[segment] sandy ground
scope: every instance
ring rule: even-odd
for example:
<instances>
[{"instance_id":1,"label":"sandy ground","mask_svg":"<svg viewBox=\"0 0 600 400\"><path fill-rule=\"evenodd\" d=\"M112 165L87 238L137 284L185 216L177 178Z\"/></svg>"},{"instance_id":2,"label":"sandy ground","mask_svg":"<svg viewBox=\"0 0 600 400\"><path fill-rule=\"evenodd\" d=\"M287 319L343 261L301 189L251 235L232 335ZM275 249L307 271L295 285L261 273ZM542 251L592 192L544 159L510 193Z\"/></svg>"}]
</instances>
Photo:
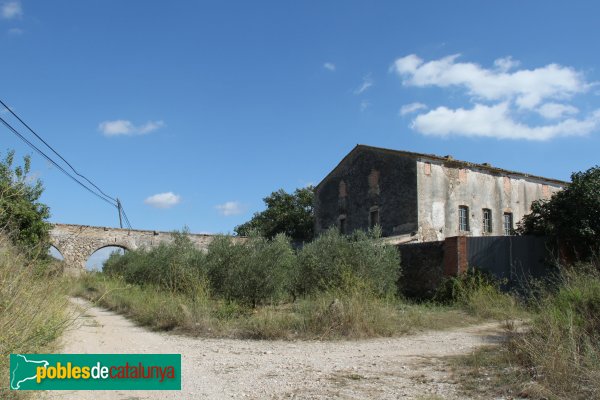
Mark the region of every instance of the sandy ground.
<instances>
[{"instance_id":1,"label":"sandy ground","mask_svg":"<svg viewBox=\"0 0 600 400\"><path fill-rule=\"evenodd\" d=\"M501 329L493 323L445 331L433 331L406 337L353 341L261 341L193 338L165 333L151 332L112 312L92 306L83 300L76 299L77 307L86 307L85 313L64 336L62 353L182 353L182 391L114 391L50 392L43 395L44 399L279 399L287 398L296 399L462 399L448 369L440 359L446 356L468 353L477 347L501 340Z\"/></svg>"}]
</instances>

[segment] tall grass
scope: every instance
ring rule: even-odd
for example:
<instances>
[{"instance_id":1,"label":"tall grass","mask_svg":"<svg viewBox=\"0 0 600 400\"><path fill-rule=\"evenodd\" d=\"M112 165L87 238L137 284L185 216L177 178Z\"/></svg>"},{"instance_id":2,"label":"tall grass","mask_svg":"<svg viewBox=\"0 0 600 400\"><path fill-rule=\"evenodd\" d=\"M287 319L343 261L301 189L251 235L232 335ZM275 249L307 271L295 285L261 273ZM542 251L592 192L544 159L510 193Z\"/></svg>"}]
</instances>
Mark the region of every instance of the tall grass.
<instances>
[{"instance_id":1,"label":"tall grass","mask_svg":"<svg viewBox=\"0 0 600 400\"><path fill-rule=\"evenodd\" d=\"M84 297L102 306L128 316L140 324L156 330L171 330L195 336L264 339L327 339L381 337L395 336L427 329L443 329L476 322L476 318L467 314L459 308L432 304L414 304L405 302L395 297L384 298L374 295L369 287L360 285L352 287L348 284L345 289L332 289L297 298L294 302L272 304L253 307L249 305L213 296L190 296L186 294L169 292L156 286L128 284L122 278L110 277L100 273L88 273L80 278L73 290L73 295Z\"/></svg>"},{"instance_id":2,"label":"tall grass","mask_svg":"<svg viewBox=\"0 0 600 400\"><path fill-rule=\"evenodd\" d=\"M557 280L536 286L526 303L525 323L519 327L507 325L506 340L501 346L486 347L468 356L459 357L457 361L461 385L466 392L489 397L501 395L510 397L515 396L536 399L600 399L600 273L597 265L562 266ZM476 289L470 292L481 293L475 297L481 296L482 290ZM509 308L504 300L497 303ZM496 310L502 314L500 307L491 307ZM472 297L467 296L468 302L473 302Z\"/></svg>"},{"instance_id":3,"label":"tall grass","mask_svg":"<svg viewBox=\"0 0 600 400\"><path fill-rule=\"evenodd\" d=\"M600 398L600 274L596 267L580 268L574 269L563 269L557 291L549 292L535 303L535 314L530 328L526 333L515 338L509 345L521 364L532 372L532 377L540 384L547 396L565 399L583 399Z\"/></svg>"},{"instance_id":4,"label":"tall grass","mask_svg":"<svg viewBox=\"0 0 600 400\"><path fill-rule=\"evenodd\" d=\"M517 298L509 293L505 292L500 289L500 282L491 276L471 267L468 271L455 277L448 278L441 284L436 293L434 299L435 301L454 305L462 308L471 314L484 319L511 320L523 315L523 308Z\"/></svg>"},{"instance_id":5,"label":"tall grass","mask_svg":"<svg viewBox=\"0 0 600 400\"><path fill-rule=\"evenodd\" d=\"M65 314L66 302L64 286L55 269L54 265L49 264L47 260L32 259L26 254L18 250L9 243L5 236L0 235L0 383L0 398L20 398L27 395L22 392L9 391L9 353L37 353L51 351L62 332L68 323L68 319Z\"/></svg>"}]
</instances>

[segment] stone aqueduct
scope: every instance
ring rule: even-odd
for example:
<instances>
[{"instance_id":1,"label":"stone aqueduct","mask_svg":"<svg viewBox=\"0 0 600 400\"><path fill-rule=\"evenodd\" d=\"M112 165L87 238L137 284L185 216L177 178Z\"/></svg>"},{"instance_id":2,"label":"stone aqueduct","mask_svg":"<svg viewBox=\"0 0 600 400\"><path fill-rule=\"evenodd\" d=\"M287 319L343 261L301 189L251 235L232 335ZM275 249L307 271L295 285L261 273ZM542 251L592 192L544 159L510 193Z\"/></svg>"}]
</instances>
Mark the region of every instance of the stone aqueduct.
<instances>
[{"instance_id":1,"label":"stone aqueduct","mask_svg":"<svg viewBox=\"0 0 600 400\"><path fill-rule=\"evenodd\" d=\"M54 224L50 234L51 243L62 255L66 264L71 272L76 274L85 270L86 261L96 251L105 247L114 246L129 250L154 247L162 243L167 243L173 240L173 233L147 230L133 230L104 227L64 224ZM203 234L188 234L189 239L200 249L206 249L214 236Z\"/></svg>"}]
</instances>

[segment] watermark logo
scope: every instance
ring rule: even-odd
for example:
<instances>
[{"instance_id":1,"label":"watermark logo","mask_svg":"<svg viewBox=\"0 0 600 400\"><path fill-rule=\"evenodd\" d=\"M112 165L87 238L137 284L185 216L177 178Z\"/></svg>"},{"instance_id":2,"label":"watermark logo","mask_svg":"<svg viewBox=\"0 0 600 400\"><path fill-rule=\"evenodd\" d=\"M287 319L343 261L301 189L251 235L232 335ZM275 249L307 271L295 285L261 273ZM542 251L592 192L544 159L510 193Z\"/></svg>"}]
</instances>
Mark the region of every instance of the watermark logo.
<instances>
[{"instance_id":1,"label":"watermark logo","mask_svg":"<svg viewBox=\"0 0 600 400\"><path fill-rule=\"evenodd\" d=\"M10 389L15 390L181 390L181 354L10 354Z\"/></svg>"}]
</instances>

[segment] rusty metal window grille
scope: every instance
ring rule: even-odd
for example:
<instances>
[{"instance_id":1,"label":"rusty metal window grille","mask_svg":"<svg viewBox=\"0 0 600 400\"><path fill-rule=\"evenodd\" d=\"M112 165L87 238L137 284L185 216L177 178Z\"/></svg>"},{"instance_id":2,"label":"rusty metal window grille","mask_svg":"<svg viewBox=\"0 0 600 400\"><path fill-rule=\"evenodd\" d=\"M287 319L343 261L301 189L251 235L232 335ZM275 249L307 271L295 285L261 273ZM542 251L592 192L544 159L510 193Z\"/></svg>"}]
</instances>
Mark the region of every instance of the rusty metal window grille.
<instances>
[{"instance_id":1,"label":"rusty metal window grille","mask_svg":"<svg viewBox=\"0 0 600 400\"><path fill-rule=\"evenodd\" d=\"M492 213L490 209L483 208L483 229L484 233L492 233Z\"/></svg>"},{"instance_id":2,"label":"rusty metal window grille","mask_svg":"<svg viewBox=\"0 0 600 400\"><path fill-rule=\"evenodd\" d=\"M508 236L513 234L513 214L511 213L504 213L504 235Z\"/></svg>"},{"instance_id":3,"label":"rusty metal window grille","mask_svg":"<svg viewBox=\"0 0 600 400\"><path fill-rule=\"evenodd\" d=\"M459 206L459 230L462 231L469 231L469 208L466 206Z\"/></svg>"}]
</instances>

